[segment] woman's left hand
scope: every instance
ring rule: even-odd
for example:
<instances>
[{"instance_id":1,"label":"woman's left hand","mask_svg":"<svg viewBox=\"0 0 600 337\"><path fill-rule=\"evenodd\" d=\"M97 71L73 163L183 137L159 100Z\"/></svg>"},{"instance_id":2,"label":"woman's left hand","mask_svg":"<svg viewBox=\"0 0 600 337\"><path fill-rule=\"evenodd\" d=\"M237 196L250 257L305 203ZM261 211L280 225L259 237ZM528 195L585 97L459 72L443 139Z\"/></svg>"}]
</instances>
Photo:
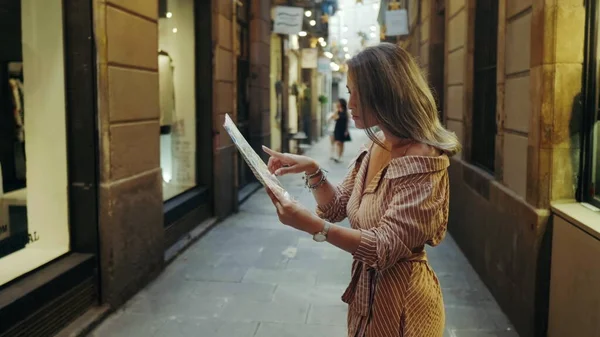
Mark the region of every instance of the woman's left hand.
<instances>
[{"instance_id":1,"label":"woman's left hand","mask_svg":"<svg viewBox=\"0 0 600 337\"><path fill-rule=\"evenodd\" d=\"M314 214L306 209L304 206L290 198L286 197L277 191L273 191L267 187L266 189L268 194L276 208L279 219L281 223L310 234L314 234L322 230L324 225L323 221Z\"/></svg>"}]
</instances>

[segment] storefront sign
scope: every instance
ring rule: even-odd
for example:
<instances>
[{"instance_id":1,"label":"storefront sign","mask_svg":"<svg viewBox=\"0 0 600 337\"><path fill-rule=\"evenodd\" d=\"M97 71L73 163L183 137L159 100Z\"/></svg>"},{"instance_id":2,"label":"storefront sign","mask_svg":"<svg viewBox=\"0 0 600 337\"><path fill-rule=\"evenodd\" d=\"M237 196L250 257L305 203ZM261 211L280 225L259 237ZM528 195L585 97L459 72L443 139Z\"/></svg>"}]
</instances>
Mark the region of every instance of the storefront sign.
<instances>
[{"instance_id":1,"label":"storefront sign","mask_svg":"<svg viewBox=\"0 0 600 337\"><path fill-rule=\"evenodd\" d=\"M307 68L312 69L317 68L318 64L318 50L315 48L305 48L303 49L302 50L302 55L301 64L302 68Z\"/></svg>"},{"instance_id":2,"label":"storefront sign","mask_svg":"<svg viewBox=\"0 0 600 337\"><path fill-rule=\"evenodd\" d=\"M409 34L408 20L407 11L406 9L401 9L399 10L393 10L385 12L385 16L386 36L400 36Z\"/></svg>"},{"instance_id":3,"label":"storefront sign","mask_svg":"<svg viewBox=\"0 0 600 337\"><path fill-rule=\"evenodd\" d=\"M279 34L288 34L290 35L299 33L302 29L304 9L300 7L280 6L275 7L275 18L273 28L273 32Z\"/></svg>"},{"instance_id":4,"label":"storefront sign","mask_svg":"<svg viewBox=\"0 0 600 337\"><path fill-rule=\"evenodd\" d=\"M330 71L331 70L330 67L331 60L329 58L325 57L320 57L318 60L318 71L322 73L326 73Z\"/></svg>"}]
</instances>

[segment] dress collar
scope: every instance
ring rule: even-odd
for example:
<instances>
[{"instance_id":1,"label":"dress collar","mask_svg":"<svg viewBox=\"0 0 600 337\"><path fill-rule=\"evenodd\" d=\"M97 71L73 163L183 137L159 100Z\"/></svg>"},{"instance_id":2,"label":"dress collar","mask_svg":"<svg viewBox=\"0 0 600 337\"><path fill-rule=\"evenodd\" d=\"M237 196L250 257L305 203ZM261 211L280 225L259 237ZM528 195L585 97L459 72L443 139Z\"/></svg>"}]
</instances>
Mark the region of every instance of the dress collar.
<instances>
[{"instance_id":1,"label":"dress collar","mask_svg":"<svg viewBox=\"0 0 600 337\"><path fill-rule=\"evenodd\" d=\"M395 179L415 174L421 174L441 171L446 169L450 166L450 161L447 155L443 154L437 157L423 156L409 156L394 158L373 177L371 182L363 182L368 184L364 190L365 193L373 193L379 185L381 179ZM367 155L370 155L370 147L363 144L360 149L359 153L354 161L350 165L350 167L354 166L357 170L361 166L362 162Z\"/></svg>"}]
</instances>

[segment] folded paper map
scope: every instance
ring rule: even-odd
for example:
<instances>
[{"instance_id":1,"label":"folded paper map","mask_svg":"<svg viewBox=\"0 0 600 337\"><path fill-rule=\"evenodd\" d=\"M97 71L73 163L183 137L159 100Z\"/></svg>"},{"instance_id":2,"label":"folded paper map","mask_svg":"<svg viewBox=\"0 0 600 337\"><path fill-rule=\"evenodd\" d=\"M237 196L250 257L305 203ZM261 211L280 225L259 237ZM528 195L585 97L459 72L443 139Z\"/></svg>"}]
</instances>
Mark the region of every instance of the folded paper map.
<instances>
[{"instance_id":1,"label":"folded paper map","mask_svg":"<svg viewBox=\"0 0 600 337\"><path fill-rule=\"evenodd\" d=\"M267 188L280 192L284 196L289 197L289 195L275 175L270 173L267 166L246 140L240 132L237 127L228 114L226 114L224 125L223 125L244 159L258 180Z\"/></svg>"}]
</instances>

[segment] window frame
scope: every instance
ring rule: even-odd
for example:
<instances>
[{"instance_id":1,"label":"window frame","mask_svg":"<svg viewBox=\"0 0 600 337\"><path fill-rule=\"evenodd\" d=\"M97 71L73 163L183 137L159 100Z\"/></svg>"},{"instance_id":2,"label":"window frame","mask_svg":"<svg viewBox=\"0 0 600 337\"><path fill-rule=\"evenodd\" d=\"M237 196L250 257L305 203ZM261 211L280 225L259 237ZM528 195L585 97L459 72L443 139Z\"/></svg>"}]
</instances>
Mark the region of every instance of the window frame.
<instances>
[{"instance_id":1,"label":"window frame","mask_svg":"<svg viewBox=\"0 0 600 337\"><path fill-rule=\"evenodd\" d=\"M169 247L204 220L214 216L214 171L213 166L214 162L213 153L214 139L218 134L213 128L213 80L212 67L201 66L205 64L211 64L213 57L212 41L209 37L212 32L212 5L210 1L194 0L194 37L195 45L194 52L196 63L194 74L195 78L196 126L196 153L195 158L196 186L167 200L163 200L164 227L166 232L165 246Z\"/></svg>"},{"instance_id":2,"label":"window frame","mask_svg":"<svg viewBox=\"0 0 600 337\"><path fill-rule=\"evenodd\" d=\"M593 179L593 160L594 152L600 150L595 148L593 142L594 134L594 125L600 121L600 65L598 49L600 45L600 6L595 0L586 0L585 39L583 73L583 115L581 127L581 151L580 180L578 196L578 201L588 203L600 208L600 198L594 195L593 188L598 189L600 186L594 186Z\"/></svg>"}]
</instances>

